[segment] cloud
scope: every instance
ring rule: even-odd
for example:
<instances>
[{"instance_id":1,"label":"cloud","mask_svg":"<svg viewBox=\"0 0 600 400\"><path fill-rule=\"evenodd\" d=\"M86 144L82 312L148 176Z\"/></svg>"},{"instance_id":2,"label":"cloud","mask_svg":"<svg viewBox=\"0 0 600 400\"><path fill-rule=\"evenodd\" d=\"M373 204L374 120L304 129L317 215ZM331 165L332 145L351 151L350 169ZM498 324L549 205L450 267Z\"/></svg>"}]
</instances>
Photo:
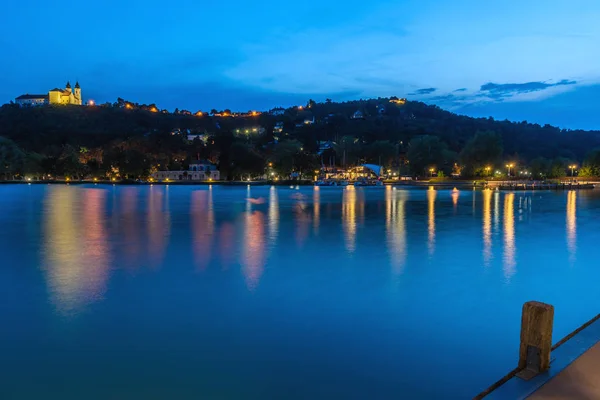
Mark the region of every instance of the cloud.
<instances>
[{"instance_id":1,"label":"cloud","mask_svg":"<svg viewBox=\"0 0 600 400\"><path fill-rule=\"evenodd\" d=\"M423 95L427 95L432 93L436 91L438 89L436 88L421 88L423 89L419 89L414 92L409 94L410 95L416 95L414 96Z\"/></svg>"},{"instance_id":2,"label":"cloud","mask_svg":"<svg viewBox=\"0 0 600 400\"><path fill-rule=\"evenodd\" d=\"M467 88L460 88L453 91L455 93L459 92L463 92L467 91Z\"/></svg>"},{"instance_id":3,"label":"cloud","mask_svg":"<svg viewBox=\"0 0 600 400\"><path fill-rule=\"evenodd\" d=\"M572 85L578 84L576 81L564 79L556 83L549 83L540 81L523 83L516 83L498 84L490 82L481 86L480 93L490 98L499 100L521 94L543 91L553 87Z\"/></svg>"}]
</instances>

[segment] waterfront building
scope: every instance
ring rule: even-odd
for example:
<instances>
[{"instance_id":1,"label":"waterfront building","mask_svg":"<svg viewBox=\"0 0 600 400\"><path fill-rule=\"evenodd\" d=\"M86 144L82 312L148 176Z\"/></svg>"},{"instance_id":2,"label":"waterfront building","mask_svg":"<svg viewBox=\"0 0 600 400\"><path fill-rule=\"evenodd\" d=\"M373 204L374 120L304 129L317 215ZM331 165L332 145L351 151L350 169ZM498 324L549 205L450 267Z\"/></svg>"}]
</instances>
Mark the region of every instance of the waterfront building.
<instances>
[{"instance_id":1,"label":"waterfront building","mask_svg":"<svg viewBox=\"0 0 600 400\"><path fill-rule=\"evenodd\" d=\"M220 178L220 172L217 168L217 166L207 161L196 161L189 165L188 171L158 171L152 174L152 179L159 181L218 181Z\"/></svg>"}]
</instances>

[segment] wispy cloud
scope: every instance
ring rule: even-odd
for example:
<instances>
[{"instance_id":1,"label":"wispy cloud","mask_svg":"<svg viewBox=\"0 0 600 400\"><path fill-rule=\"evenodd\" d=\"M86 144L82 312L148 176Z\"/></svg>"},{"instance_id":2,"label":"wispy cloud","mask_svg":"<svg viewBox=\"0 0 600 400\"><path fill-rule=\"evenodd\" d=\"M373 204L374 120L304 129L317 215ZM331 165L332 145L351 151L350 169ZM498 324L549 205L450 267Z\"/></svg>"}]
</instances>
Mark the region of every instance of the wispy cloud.
<instances>
[{"instance_id":1,"label":"wispy cloud","mask_svg":"<svg viewBox=\"0 0 600 400\"><path fill-rule=\"evenodd\" d=\"M438 89L436 88L423 88L415 91L414 92L409 94L410 95L418 96L419 95L427 95L432 93L436 91Z\"/></svg>"},{"instance_id":2,"label":"wispy cloud","mask_svg":"<svg viewBox=\"0 0 600 400\"><path fill-rule=\"evenodd\" d=\"M480 92L486 96L493 99L501 99L521 94L542 91L554 87L572 85L578 84L576 81L564 79L556 83L550 83L539 81L535 82L499 84L490 82L481 86Z\"/></svg>"},{"instance_id":3,"label":"wispy cloud","mask_svg":"<svg viewBox=\"0 0 600 400\"><path fill-rule=\"evenodd\" d=\"M460 88L458 89L457 89L453 91L454 93L463 92L467 91L467 88Z\"/></svg>"}]
</instances>

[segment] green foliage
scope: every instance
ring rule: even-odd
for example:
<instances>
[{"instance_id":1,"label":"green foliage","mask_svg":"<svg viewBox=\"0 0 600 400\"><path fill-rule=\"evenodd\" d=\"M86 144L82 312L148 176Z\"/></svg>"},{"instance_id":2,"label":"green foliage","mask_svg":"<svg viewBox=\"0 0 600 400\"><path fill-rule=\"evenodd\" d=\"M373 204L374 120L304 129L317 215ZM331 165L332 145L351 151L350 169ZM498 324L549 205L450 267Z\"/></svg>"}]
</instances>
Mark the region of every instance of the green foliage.
<instances>
[{"instance_id":1,"label":"green foliage","mask_svg":"<svg viewBox=\"0 0 600 400\"><path fill-rule=\"evenodd\" d=\"M407 155L412 171L417 174L427 175L427 170L433 168L436 170L442 170L448 167L455 158L455 154L449 151L446 144L440 140L438 136L423 135L412 139L409 144Z\"/></svg>"},{"instance_id":2,"label":"green foliage","mask_svg":"<svg viewBox=\"0 0 600 400\"><path fill-rule=\"evenodd\" d=\"M530 165L530 169L531 175L534 179L539 179L549 177L551 174L551 161L543 157L538 157L531 161Z\"/></svg>"},{"instance_id":3,"label":"green foliage","mask_svg":"<svg viewBox=\"0 0 600 400\"><path fill-rule=\"evenodd\" d=\"M551 161L550 166L550 170L548 176L550 178L562 178L567 176L568 166L573 163L566 158L558 157Z\"/></svg>"},{"instance_id":4,"label":"green foliage","mask_svg":"<svg viewBox=\"0 0 600 400\"><path fill-rule=\"evenodd\" d=\"M0 136L0 176L4 179L13 179L16 174L22 173L26 157L22 150L11 140Z\"/></svg>"},{"instance_id":5,"label":"green foliage","mask_svg":"<svg viewBox=\"0 0 600 400\"><path fill-rule=\"evenodd\" d=\"M462 175L471 177L478 176L483 176L487 175L485 168L489 166L491 169L500 162L503 153L502 138L494 132L490 131L477 132L474 137L469 140L461 152L459 158L463 168Z\"/></svg>"},{"instance_id":6,"label":"green foliage","mask_svg":"<svg viewBox=\"0 0 600 400\"><path fill-rule=\"evenodd\" d=\"M310 99L307 104L311 109L289 108L282 117L263 114L258 117L231 118L150 112L153 105L139 105L119 99L112 105L92 107L21 107L11 104L0 107L0 135L11 142L0 141L0 179L10 179L14 176L50 174L54 176L69 174L75 177L111 175L116 168L121 175L133 178L144 177L153 169L185 169L192 160L207 159L218 164L223 178L233 179L245 174L261 175L268 160L277 160L277 172L283 177L292 171L307 170L330 162L346 167L367 162L401 169L406 158L413 173L427 176L430 167L449 175L459 153L463 175L487 175L482 172L488 164L501 165L500 160L511 160L525 166L530 165L533 176L561 177L569 173L569 163L585 159L579 174L600 175L600 151L586 155L590 148L600 148L600 132L568 131L549 126L460 116L420 102L390 103L388 97L338 103L328 100L320 104ZM259 125L265 129L266 134L241 138L233 134L238 129L247 129ZM320 155L316 154L321 141L335 142L334 148ZM279 144L274 143L273 128L277 122L283 123L283 132L276 133ZM314 117L315 124L296 127L296 121ZM365 112L366 119L355 120L350 118L357 109ZM204 135L203 140L187 141L187 134ZM385 108L385 113L378 112L381 106Z\"/></svg>"},{"instance_id":7,"label":"green foliage","mask_svg":"<svg viewBox=\"0 0 600 400\"><path fill-rule=\"evenodd\" d=\"M595 177L600 176L600 148L596 148L598 149L591 150L586 156L582 167L579 172L579 176L586 177Z\"/></svg>"}]
</instances>

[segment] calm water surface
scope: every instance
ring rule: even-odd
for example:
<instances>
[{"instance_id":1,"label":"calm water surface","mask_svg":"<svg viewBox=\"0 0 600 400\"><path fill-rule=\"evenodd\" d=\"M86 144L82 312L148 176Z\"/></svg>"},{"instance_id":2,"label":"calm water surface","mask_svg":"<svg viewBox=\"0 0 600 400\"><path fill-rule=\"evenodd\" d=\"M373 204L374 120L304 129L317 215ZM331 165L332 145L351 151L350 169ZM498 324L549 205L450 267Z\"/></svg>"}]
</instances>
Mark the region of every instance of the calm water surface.
<instances>
[{"instance_id":1,"label":"calm water surface","mask_svg":"<svg viewBox=\"0 0 600 400\"><path fill-rule=\"evenodd\" d=\"M358 398L470 398L516 366L521 305L535 299L556 305L555 342L599 312L600 300L597 295L600 194L596 191L515 193L375 188L168 187L0 185L0 352L1 356L0 395L2 399L69 399Z\"/></svg>"}]
</instances>

